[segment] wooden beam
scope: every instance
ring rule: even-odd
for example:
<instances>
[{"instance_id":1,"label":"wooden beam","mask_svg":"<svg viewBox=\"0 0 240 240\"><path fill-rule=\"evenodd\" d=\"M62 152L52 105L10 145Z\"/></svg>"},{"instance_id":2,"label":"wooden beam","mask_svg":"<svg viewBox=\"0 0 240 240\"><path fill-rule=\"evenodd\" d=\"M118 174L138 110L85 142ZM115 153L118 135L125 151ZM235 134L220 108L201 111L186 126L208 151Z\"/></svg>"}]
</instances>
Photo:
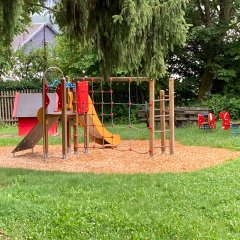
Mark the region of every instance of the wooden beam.
<instances>
[{"instance_id":1,"label":"wooden beam","mask_svg":"<svg viewBox=\"0 0 240 240\"><path fill-rule=\"evenodd\" d=\"M174 143L175 139L174 126L175 122L174 115L174 80L175 79L171 78L169 80L169 114L170 116L169 121L170 137L170 155L173 155L174 153Z\"/></svg>"},{"instance_id":2,"label":"wooden beam","mask_svg":"<svg viewBox=\"0 0 240 240\"><path fill-rule=\"evenodd\" d=\"M165 101L163 101L165 97L165 92L164 90L160 90L160 123L161 139L161 153L163 154L165 153L166 139L166 124L165 122L166 120Z\"/></svg>"},{"instance_id":3,"label":"wooden beam","mask_svg":"<svg viewBox=\"0 0 240 240\"><path fill-rule=\"evenodd\" d=\"M75 86L75 87L73 91L73 111L74 115L73 120L73 128L74 144L74 155L77 155L78 153L78 121L77 104L77 94L78 94L76 90L76 82L74 82Z\"/></svg>"},{"instance_id":4,"label":"wooden beam","mask_svg":"<svg viewBox=\"0 0 240 240\"><path fill-rule=\"evenodd\" d=\"M67 95L66 86L66 80L64 77L61 81L62 87L62 114L61 118L62 122L62 153L63 159L66 159L67 157L67 104L66 93Z\"/></svg>"},{"instance_id":5,"label":"wooden beam","mask_svg":"<svg viewBox=\"0 0 240 240\"><path fill-rule=\"evenodd\" d=\"M149 141L149 148L150 156L153 156L154 152L154 142L155 136L154 129L155 131L155 126L154 117L155 119L154 112L154 105L155 96L154 98L155 88L155 81L153 80L152 79L149 83L149 132L150 136Z\"/></svg>"},{"instance_id":6,"label":"wooden beam","mask_svg":"<svg viewBox=\"0 0 240 240\"><path fill-rule=\"evenodd\" d=\"M43 150L44 160L47 160L48 158L48 126L48 120L47 113L48 115L48 110L45 106L45 102L46 96L45 87L47 83L46 79L43 79L42 84L42 115L43 138Z\"/></svg>"},{"instance_id":7,"label":"wooden beam","mask_svg":"<svg viewBox=\"0 0 240 240\"><path fill-rule=\"evenodd\" d=\"M107 79L105 79L101 77L84 77L80 78L77 78L73 80L76 81L81 81L85 80L83 81L94 82L150 82L151 80L149 78L145 77L111 77Z\"/></svg>"}]
</instances>

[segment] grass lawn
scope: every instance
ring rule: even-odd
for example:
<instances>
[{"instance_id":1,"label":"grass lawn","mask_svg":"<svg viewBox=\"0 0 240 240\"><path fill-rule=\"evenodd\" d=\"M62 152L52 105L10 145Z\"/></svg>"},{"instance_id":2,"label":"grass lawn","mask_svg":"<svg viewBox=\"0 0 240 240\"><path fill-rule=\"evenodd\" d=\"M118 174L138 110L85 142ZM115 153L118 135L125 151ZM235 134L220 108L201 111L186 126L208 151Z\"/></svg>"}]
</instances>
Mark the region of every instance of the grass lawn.
<instances>
[{"instance_id":1,"label":"grass lawn","mask_svg":"<svg viewBox=\"0 0 240 240\"><path fill-rule=\"evenodd\" d=\"M196 125L180 128L175 128L175 139L181 143L185 145L190 145L209 146L234 150L240 150L240 133L238 137L233 137L231 130L225 131L221 129L221 125L219 121L217 128L212 131L206 130L199 130ZM120 124L113 128L111 126L107 126L109 131L116 134L120 134L121 139L149 139L149 132L145 124L133 124L133 127L130 129L128 125ZM16 146L22 139L22 137L17 136L17 126L0 125L0 146ZM50 144L61 144L61 136L60 134L57 136L50 136L49 140ZM1 135L5 134L15 134L16 136L12 138L1 138ZM79 126L79 135L83 134L83 132ZM160 138L159 134L156 134L156 138ZM59 134L61 131L61 126L59 126ZM80 143L84 140L80 138Z\"/></svg>"},{"instance_id":2,"label":"grass lawn","mask_svg":"<svg viewBox=\"0 0 240 240\"><path fill-rule=\"evenodd\" d=\"M147 239L240 239L240 158L235 161L230 161L220 166L190 173L175 174L171 173L122 175L118 174L80 174L35 171L16 169L0 169L0 239L3 231L6 236L2 239ZM195 127L176 129L176 140L188 145L205 145L239 150L240 138L231 136L231 132L218 129L212 132L204 132Z\"/></svg>"},{"instance_id":3,"label":"grass lawn","mask_svg":"<svg viewBox=\"0 0 240 240\"><path fill-rule=\"evenodd\" d=\"M184 174L159 174L145 175L141 174L129 175L107 175L55 173L7 169L0 169L0 229L12 239L240 239L240 160L207 170Z\"/></svg>"}]
</instances>

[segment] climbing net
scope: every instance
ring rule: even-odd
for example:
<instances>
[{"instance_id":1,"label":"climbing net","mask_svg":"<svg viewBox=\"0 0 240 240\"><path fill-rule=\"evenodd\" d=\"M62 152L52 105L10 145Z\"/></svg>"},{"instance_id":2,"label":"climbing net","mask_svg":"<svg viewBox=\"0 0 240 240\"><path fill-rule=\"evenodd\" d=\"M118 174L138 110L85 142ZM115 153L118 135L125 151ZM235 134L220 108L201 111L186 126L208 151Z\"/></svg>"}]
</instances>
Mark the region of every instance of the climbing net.
<instances>
[{"instance_id":1,"label":"climbing net","mask_svg":"<svg viewBox=\"0 0 240 240\"><path fill-rule=\"evenodd\" d=\"M133 97L135 90L132 85L135 81L134 87L137 81L142 82L148 82L148 79L144 78L139 78L124 77L120 78L111 78L105 82L100 78L87 78L75 79L75 81L88 81L88 95L90 95L88 117L83 118L82 123L85 130L83 134L84 142L83 149L99 149L109 147L118 151L132 151L141 154L146 154L151 152L148 141L149 139L149 131L152 131L151 126L145 123L139 124L136 117L137 110L144 107L147 104L141 104L137 102L136 98ZM140 139L142 143L140 148L136 146L136 141L140 142ZM90 144L88 141L88 133L92 141ZM123 91L117 91L117 87L125 90ZM121 117L120 119L119 112L121 112Z\"/></svg>"}]
</instances>

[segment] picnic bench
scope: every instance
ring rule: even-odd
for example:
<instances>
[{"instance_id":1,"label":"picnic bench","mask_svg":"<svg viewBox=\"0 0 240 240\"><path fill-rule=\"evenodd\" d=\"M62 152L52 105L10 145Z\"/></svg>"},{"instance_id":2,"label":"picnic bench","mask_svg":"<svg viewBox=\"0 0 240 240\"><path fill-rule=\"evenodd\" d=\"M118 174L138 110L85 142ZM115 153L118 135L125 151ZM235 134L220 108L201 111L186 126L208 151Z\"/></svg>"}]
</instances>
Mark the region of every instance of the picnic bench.
<instances>
[{"instance_id":1,"label":"picnic bench","mask_svg":"<svg viewBox=\"0 0 240 240\"><path fill-rule=\"evenodd\" d=\"M175 107L174 111L175 113L175 126L178 127L185 125L194 124L198 125L198 114L205 114L209 113L210 109L205 107ZM148 111L145 106L144 108L140 109L137 114L140 122L147 122L148 118ZM159 109L155 109L155 121L157 125L160 121L159 112L160 111ZM166 120L167 124L169 120L168 114L169 116L169 110L170 109L166 108Z\"/></svg>"}]
</instances>

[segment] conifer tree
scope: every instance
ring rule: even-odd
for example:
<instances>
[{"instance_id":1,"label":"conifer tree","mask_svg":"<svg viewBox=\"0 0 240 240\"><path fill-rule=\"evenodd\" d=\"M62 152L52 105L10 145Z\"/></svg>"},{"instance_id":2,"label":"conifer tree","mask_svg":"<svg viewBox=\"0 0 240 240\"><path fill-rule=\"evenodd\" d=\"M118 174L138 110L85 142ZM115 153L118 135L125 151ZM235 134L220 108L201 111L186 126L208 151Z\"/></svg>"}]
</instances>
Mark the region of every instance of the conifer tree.
<instances>
[{"instance_id":1,"label":"conifer tree","mask_svg":"<svg viewBox=\"0 0 240 240\"><path fill-rule=\"evenodd\" d=\"M165 70L164 58L169 51L173 50L173 46L182 45L185 41L186 33L188 28L184 18L184 10L187 0L121 0L117 1L103 0L58 0L55 5L54 12L55 18L60 27L67 35L69 40L82 45L91 41L93 42L98 60L101 61L102 71L105 76L111 74L114 69L120 67L124 68L130 71L135 71L140 69L140 74L152 77L160 76ZM2 22L0 32L5 34L7 40L11 39L18 16L22 9L37 3L41 5L45 1L25 0L10 0L8 1L0 0L0 10Z\"/></svg>"}]
</instances>

